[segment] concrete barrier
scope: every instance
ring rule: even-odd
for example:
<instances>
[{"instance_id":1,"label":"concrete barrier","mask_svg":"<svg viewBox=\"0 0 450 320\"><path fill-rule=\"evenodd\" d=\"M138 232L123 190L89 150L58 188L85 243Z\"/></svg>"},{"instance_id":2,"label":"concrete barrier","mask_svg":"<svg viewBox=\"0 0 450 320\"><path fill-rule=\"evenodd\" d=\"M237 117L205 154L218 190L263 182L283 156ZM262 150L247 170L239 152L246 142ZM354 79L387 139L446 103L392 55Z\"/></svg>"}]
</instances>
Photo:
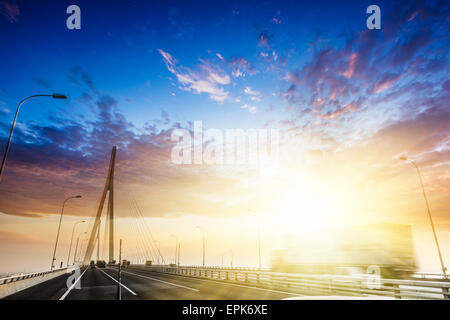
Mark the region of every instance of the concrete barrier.
<instances>
[{"instance_id":1,"label":"concrete barrier","mask_svg":"<svg viewBox=\"0 0 450 320\"><path fill-rule=\"evenodd\" d=\"M43 272L26 274L22 275L9 277L0 279L0 299L36 285L54 278L67 273L68 271L66 267L61 269L57 269L52 271Z\"/></svg>"}]
</instances>

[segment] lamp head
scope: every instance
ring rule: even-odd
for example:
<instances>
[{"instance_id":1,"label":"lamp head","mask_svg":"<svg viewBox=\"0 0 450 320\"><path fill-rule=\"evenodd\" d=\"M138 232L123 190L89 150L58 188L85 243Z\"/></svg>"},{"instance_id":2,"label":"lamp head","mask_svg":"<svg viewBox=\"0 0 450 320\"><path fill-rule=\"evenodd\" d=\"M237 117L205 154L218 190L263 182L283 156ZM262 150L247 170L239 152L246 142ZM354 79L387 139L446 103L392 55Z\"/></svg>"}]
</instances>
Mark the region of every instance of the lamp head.
<instances>
[{"instance_id":1,"label":"lamp head","mask_svg":"<svg viewBox=\"0 0 450 320\"><path fill-rule=\"evenodd\" d=\"M76 195L75 198L82 198L82 196L80 195Z\"/></svg>"},{"instance_id":2,"label":"lamp head","mask_svg":"<svg viewBox=\"0 0 450 320\"><path fill-rule=\"evenodd\" d=\"M54 93L53 92L52 97L55 99L67 99L67 96L62 94Z\"/></svg>"},{"instance_id":3,"label":"lamp head","mask_svg":"<svg viewBox=\"0 0 450 320\"><path fill-rule=\"evenodd\" d=\"M399 159L403 161L409 160L404 156L401 156Z\"/></svg>"}]
</instances>

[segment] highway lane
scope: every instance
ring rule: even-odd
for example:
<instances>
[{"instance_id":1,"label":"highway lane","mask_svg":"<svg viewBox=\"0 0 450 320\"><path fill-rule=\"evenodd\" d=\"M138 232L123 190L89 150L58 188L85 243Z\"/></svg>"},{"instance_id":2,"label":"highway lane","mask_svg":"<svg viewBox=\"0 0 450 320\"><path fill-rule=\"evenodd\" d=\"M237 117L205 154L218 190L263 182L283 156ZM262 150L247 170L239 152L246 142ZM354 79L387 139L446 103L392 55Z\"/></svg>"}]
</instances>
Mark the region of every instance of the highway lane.
<instances>
[{"instance_id":1,"label":"highway lane","mask_svg":"<svg viewBox=\"0 0 450 320\"><path fill-rule=\"evenodd\" d=\"M104 273L103 269L99 268L92 269L88 268L85 273L81 278L81 289L72 289L64 299L67 300L113 300L117 299L117 283L115 279L117 278L117 273L109 275ZM122 288L122 299L132 299L135 293L124 288ZM125 282L124 285L128 287Z\"/></svg>"},{"instance_id":2,"label":"highway lane","mask_svg":"<svg viewBox=\"0 0 450 320\"><path fill-rule=\"evenodd\" d=\"M259 288L243 284L234 284L204 279L191 278L177 275L159 273L147 270L130 268L123 270L122 277L122 300L138 299L149 300L212 300L219 299L228 300L281 299L300 295L279 291ZM107 268L83 269L80 278L81 289L68 289L66 283L69 274L61 276L22 291L8 297L6 299L24 299L47 300L63 299L68 300L115 300L117 296L117 268Z\"/></svg>"},{"instance_id":3,"label":"highway lane","mask_svg":"<svg viewBox=\"0 0 450 320\"><path fill-rule=\"evenodd\" d=\"M255 287L250 285L227 283L213 280L193 278L177 275L160 273L147 270L130 268L131 269L123 269L122 276L123 281L138 294L139 299L166 299L213 300L261 300L272 299L276 300L301 295L292 293ZM107 268L106 272L116 274L117 269Z\"/></svg>"}]
</instances>

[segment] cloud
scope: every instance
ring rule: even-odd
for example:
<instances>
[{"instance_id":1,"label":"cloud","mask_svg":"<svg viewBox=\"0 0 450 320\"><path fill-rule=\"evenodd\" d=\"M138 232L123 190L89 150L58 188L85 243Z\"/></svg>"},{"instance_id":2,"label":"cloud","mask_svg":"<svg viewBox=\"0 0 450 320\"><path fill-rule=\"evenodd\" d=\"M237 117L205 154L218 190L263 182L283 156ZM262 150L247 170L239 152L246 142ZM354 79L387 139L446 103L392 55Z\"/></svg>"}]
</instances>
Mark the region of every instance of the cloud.
<instances>
[{"instance_id":1,"label":"cloud","mask_svg":"<svg viewBox=\"0 0 450 320\"><path fill-rule=\"evenodd\" d=\"M21 233L8 231L0 230L0 240L3 245L5 247L13 245L32 246L38 246L44 243L46 243L46 241L28 234Z\"/></svg>"},{"instance_id":2,"label":"cloud","mask_svg":"<svg viewBox=\"0 0 450 320\"><path fill-rule=\"evenodd\" d=\"M0 5L0 12L7 18L10 23L14 23L18 21L17 17L20 15L20 11L18 5L14 3L5 2L1 2Z\"/></svg>"},{"instance_id":3,"label":"cloud","mask_svg":"<svg viewBox=\"0 0 450 320\"><path fill-rule=\"evenodd\" d=\"M49 82L48 81L41 78L33 77L33 81L39 85L47 89L51 89L52 88Z\"/></svg>"},{"instance_id":4,"label":"cloud","mask_svg":"<svg viewBox=\"0 0 450 320\"><path fill-rule=\"evenodd\" d=\"M252 89L251 87L247 86L244 89L244 93L246 93L248 95L256 96L260 95L260 92Z\"/></svg>"},{"instance_id":5,"label":"cloud","mask_svg":"<svg viewBox=\"0 0 450 320\"><path fill-rule=\"evenodd\" d=\"M158 51L161 55L169 71L174 74L181 85L180 89L187 91L191 91L198 94L205 93L209 95L210 99L219 103L223 103L228 98L229 92L224 90L222 86L230 84L230 77L222 70L218 67L214 66L206 61L200 59L201 63L197 71L192 71L191 69L181 66L177 66L177 60L174 59L171 54L159 48Z\"/></svg>"},{"instance_id":6,"label":"cloud","mask_svg":"<svg viewBox=\"0 0 450 320\"><path fill-rule=\"evenodd\" d=\"M399 77L399 75L395 74L385 73L381 78L381 79L376 82L372 91L374 93L380 93L390 88L396 81Z\"/></svg>"},{"instance_id":7,"label":"cloud","mask_svg":"<svg viewBox=\"0 0 450 320\"><path fill-rule=\"evenodd\" d=\"M84 85L88 87L91 91L97 94L98 94L98 92L90 75L85 71L83 69L81 66L78 65L71 68L68 76L69 80L75 84L80 86Z\"/></svg>"},{"instance_id":8,"label":"cloud","mask_svg":"<svg viewBox=\"0 0 450 320\"><path fill-rule=\"evenodd\" d=\"M347 78L351 78L353 75L354 74L357 61L358 55L357 53L352 53L349 58L348 67L349 68L342 72L342 76L346 77Z\"/></svg>"},{"instance_id":9,"label":"cloud","mask_svg":"<svg viewBox=\"0 0 450 320\"><path fill-rule=\"evenodd\" d=\"M257 108L258 107L247 104L245 104L240 107L243 109L247 109L250 113L255 114L257 112Z\"/></svg>"},{"instance_id":10,"label":"cloud","mask_svg":"<svg viewBox=\"0 0 450 320\"><path fill-rule=\"evenodd\" d=\"M346 113L354 112L360 109L360 107L358 103L354 102L350 103L345 105L346 106L341 107L334 111L327 112L326 114L319 116L323 119L333 119L337 118L342 115Z\"/></svg>"},{"instance_id":11,"label":"cloud","mask_svg":"<svg viewBox=\"0 0 450 320\"><path fill-rule=\"evenodd\" d=\"M319 38L312 44L310 60L297 70L284 70L286 84L279 94L293 110L300 111L308 107L313 108L316 117L328 121L339 121L342 115L347 114L347 119L356 118L358 113L365 109L357 106L353 103L358 100L358 105L366 105L370 108L380 105L379 113L389 111L383 110L396 99L401 100L410 99L411 89L418 85L417 79L425 79L437 82L443 75L444 66L449 60L440 54L449 48L445 41L436 41L444 36L441 25L447 18L437 3L419 3L403 5L396 4L389 10L385 11L383 33L377 33L366 30L348 36L342 46L334 46L330 43L325 43ZM434 78L428 79L429 74ZM427 85L427 90L432 87Z\"/></svg>"},{"instance_id":12,"label":"cloud","mask_svg":"<svg viewBox=\"0 0 450 320\"><path fill-rule=\"evenodd\" d=\"M254 66L252 62L243 57L232 57L228 62L232 69L232 74L234 78L243 77L244 77L248 74L249 75L254 75L258 73L258 71Z\"/></svg>"},{"instance_id":13,"label":"cloud","mask_svg":"<svg viewBox=\"0 0 450 320\"><path fill-rule=\"evenodd\" d=\"M10 150L7 167L0 188L0 208L5 214L19 216L39 218L60 213L62 199L75 193L84 195L80 201L72 202L65 212L66 215L83 216L94 216L98 205L98 200L104 185L112 146L117 146L115 181L116 210L123 217L130 215L129 198L134 197L139 201L146 216L182 215L187 214L210 215L240 214L248 205L245 199L237 199L232 205L227 200L227 196L236 192L243 195L249 192L248 187L241 184L238 177L228 177L208 166L174 166L171 162L171 152L176 142L171 140L172 132L177 128L192 130L191 124L170 123L169 114L162 109L160 120L147 123L143 128L136 129L120 111L119 102L113 97L100 92L96 95L83 94L79 99L74 99L73 103L89 106L95 115L88 119L71 119L62 114L54 114L45 121L45 125L31 121L26 128L16 127L13 144ZM255 108L249 107L248 112L255 112ZM88 72L84 71L86 78L91 78Z\"/></svg>"},{"instance_id":14,"label":"cloud","mask_svg":"<svg viewBox=\"0 0 450 320\"><path fill-rule=\"evenodd\" d=\"M269 48L270 48L270 44L273 38L273 35L268 33L269 32L265 30L261 32L260 32L258 36L258 46Z\"/></svg>"},{"instance_id":15,"label":"cloud","mask_svg":"<svg viewBox=\"0 0 450 320\"><path fill-rule=\"evenodd\" d=\"M274 17L272 20L273 22L277 24L281 24L282 22L282 20L278 18Z\"/></svg>"}]
</instances>

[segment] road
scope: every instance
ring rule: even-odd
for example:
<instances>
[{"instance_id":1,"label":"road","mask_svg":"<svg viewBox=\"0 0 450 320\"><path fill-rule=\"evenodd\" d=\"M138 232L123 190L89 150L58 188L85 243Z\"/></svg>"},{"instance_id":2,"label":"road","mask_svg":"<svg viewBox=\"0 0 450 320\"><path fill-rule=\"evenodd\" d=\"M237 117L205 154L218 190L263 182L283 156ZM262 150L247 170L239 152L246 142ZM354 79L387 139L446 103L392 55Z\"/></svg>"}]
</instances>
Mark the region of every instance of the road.
<instances>
[{"instance_id":1,"label":"road","mask_svg":"<svg viewBox=\"0 0 450 320\"><path fill-rule=\"evenodd\" d=\"M270 299L277 300L297 296L298 294L274 290L259 288L250 285L226 283L212 280L192 278L176 275L159 273L147 270L129 268L122 271L122 300L138 299L145 300L261 300ZM67 288L66 282L69 274L63 275L17 293L6 298L11 299L56 300L113 300L117 298L117 269L107 267L94 269L88 268L81 270L81 289Z\"/></svg>"}]
</instances>

